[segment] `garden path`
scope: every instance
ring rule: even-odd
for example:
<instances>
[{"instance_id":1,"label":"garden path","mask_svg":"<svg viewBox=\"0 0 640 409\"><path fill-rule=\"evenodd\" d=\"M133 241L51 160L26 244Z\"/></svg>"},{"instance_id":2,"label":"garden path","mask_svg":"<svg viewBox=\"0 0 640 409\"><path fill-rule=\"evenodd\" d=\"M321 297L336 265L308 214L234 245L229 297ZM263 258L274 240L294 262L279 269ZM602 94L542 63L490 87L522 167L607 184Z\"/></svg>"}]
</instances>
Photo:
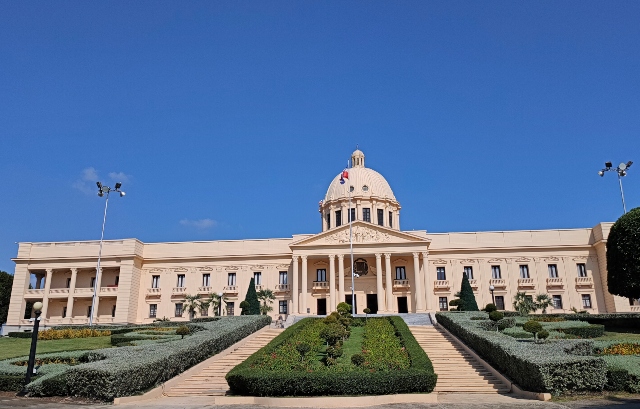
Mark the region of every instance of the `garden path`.
<instances>
[{"instance_id":1,"label":"garden path","mask_svg":"<svg viewBox=\"0 0 640 409\"><path fill-rule=\"evenodd\" d=\"M225 378L226 374L232 369L268 343L283 331L280 329L272 329L270 328L257 333L236 349L225 356L214 356L205 361L204 368L165 393L166 396L173 397L202 396L222 396L226 394L229 388Z\"/></svg>"},{"instance_id":2,"label":"garden path","mask_svg":"<svg viewBox=\"0 0 640 409\"><path fill-rule=\"evenodd\" d=\"M481 363L459 346L451 339L451 335L441 332L437 327L424 325L420 326L409 325L409 328L420 345L425 351L432 362L438 378L434 392L445 393L506 393L510 392L510 387L504 384L484 367Z\"/></svg>"}]
</instances>

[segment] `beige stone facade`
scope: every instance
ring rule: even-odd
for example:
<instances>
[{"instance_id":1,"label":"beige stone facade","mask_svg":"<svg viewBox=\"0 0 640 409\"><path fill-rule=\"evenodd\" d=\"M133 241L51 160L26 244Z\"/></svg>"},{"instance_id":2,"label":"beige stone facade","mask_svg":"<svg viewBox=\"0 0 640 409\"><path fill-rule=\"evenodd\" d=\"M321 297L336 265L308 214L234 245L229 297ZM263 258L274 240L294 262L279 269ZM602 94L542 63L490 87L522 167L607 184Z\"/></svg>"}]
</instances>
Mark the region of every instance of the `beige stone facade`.
<instances>
[{"instance_id":1,"label":"beige stone facade","mask_svg":"<svg viewBox=\"0 0 640 409\"><path fill-rule=\"evenodd\" d=\"M352 299L352 265L357 275L353 280L357 312L367 307L379 313L420 312L442 310L460 289L463 272L467 272L479 306L492 302L491 285L497 305L511 310L513 297L519 290L530 294L547 293L555 299L555 307L549 312L570 312L572 308L597 312L623 312L640 311L639 304L607 292L605 246L611 223L601 223L592 228L576 229L449 233L400 230L400 206L386 180L378 173L364 166L364 153L355 151L347 180L335 177L319 207L323 222L322 232L279 239L157 243L143 243L135 239L104 241L94 320L97 324L118 323L147 323L163 317L178 321L190 319L184 309L186 296L198 294L205 298L212 293L223 293L226 300L221 313L238 315L251 278L256 278L256 288L271 289L275 294L273 317L331 313L339 302ZM19 243L14 282L7 324L8 330L24 329L32 324L24 313L28 301L43 301L44 326L87 323L92 300L99 241ZM216 314L212 308L195 316ZM353 250L353 263L351 259L350 231ZM349 224L349 212L353 215L353 223Z\"/></svg>"}]
</instances>

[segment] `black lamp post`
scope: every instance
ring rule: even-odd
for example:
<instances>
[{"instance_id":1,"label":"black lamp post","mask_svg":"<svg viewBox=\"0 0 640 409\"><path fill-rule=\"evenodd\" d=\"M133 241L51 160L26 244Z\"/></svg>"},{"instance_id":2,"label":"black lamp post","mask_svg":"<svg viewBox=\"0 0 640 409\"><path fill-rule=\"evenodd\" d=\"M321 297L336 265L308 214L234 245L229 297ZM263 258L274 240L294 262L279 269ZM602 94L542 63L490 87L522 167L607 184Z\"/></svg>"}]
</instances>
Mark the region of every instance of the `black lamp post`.
<instances>
[{"instance_id":1,"label":"black lamp post","mask_svg":"<svg viewBox=\"0 0 640 409\"><path fill-rule=\"evenodd\" d=\"M223 295L225 295L221 292L219 293L218 294L218 316L222 317L222 307Z\"/></svg>"},{"instance_id":2,"label":"black lamp post","mask_svg":"<svg viewBox=\"0 0 640 409\"><path fill-rule=\"evenodd\" d=\"M38 335L39 324L40 320L41 310L43 306L42 302L35 302L32 308L33 308L35 314L35 318L33 327L32 338L29 357L26 376L25 379L25 386L30 383L34 370L35 362L35 358Z\"/></svg>"},{"instance_id":3,"label":"black lamp post","mask_svg":"<svg viewBox=\"0 0 640 409\"><path fill-rule=\"evenodd\" d=\"M495 304L495 300L494 293L495 287L492 285L491 284L489 288L492 296L492 302L494 306Z\"/></svg>"}]
</instances>

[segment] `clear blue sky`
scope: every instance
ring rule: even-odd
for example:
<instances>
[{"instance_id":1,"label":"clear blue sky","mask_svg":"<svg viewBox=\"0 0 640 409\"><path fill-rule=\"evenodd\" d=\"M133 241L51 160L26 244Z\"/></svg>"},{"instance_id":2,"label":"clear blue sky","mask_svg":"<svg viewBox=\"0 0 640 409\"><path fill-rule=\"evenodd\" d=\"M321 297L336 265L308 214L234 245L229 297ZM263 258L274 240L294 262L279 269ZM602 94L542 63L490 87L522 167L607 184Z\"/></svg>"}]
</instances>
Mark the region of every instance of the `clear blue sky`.
<instances>
[{"instance_id":1,"label":"clear blue sky","mask_svg":"<svg viewBox=\"0 0 640 409\"><path fill-rule=\"evenodd\" d=\"M426 229L430 232L588 227L618 218L622 212L616 175L596 176L604 161L638 161L624 180L629 209L640 203L640 1L435 2L431 1L249 1L23 2L2 0L0 10L0 269L13 271L18 241L99 240L104 200L96 197L94 181L122 180L126 198L111 198L106 239L135 237L148 242L283 237L321 230L317 205L333 177L342 169L357 143L365 153L368 165L385 175L402 206L402 229Z\"/></svg>"}]
</instances>

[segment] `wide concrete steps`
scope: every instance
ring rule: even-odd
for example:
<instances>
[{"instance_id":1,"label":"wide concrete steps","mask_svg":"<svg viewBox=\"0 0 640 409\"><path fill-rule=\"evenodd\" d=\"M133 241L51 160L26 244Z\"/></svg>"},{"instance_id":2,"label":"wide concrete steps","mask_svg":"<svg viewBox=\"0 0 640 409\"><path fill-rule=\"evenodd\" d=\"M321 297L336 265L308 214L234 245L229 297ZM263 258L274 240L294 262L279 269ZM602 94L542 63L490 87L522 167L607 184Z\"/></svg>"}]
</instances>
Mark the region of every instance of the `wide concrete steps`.
<instances>
[{"instance_id":1,"label":"wide concrete steps","mask_svg":"<svg viewBox=\"0 0 640 409\"><path fill-rule=\"evenodd\" d=\"M420 345L425 351L432 362L435 371L438 375L438 380L434 392L447 393L508 393L511 389L490 372L476 359L453 341L450 335L444 333L432 326L410 326L409 328Z\"/></svg>"},{"instance_id":2,"label":"wide concrete steps","mask_svg":"<svg viewBox=\"0 0 640 409\"><path fill-rule=\"evenodd\" d=\"M215 356L208 360L212 362L200 371L164 393L167 396L173 397L186 396L222 396L226 394L229 389L228 385L225 379L226 374L232 369L268 343L283 331L282 329L267 329L249 337L246 342L235 350L226 355L221 357Z\"/></svg>"}]
</instances>

